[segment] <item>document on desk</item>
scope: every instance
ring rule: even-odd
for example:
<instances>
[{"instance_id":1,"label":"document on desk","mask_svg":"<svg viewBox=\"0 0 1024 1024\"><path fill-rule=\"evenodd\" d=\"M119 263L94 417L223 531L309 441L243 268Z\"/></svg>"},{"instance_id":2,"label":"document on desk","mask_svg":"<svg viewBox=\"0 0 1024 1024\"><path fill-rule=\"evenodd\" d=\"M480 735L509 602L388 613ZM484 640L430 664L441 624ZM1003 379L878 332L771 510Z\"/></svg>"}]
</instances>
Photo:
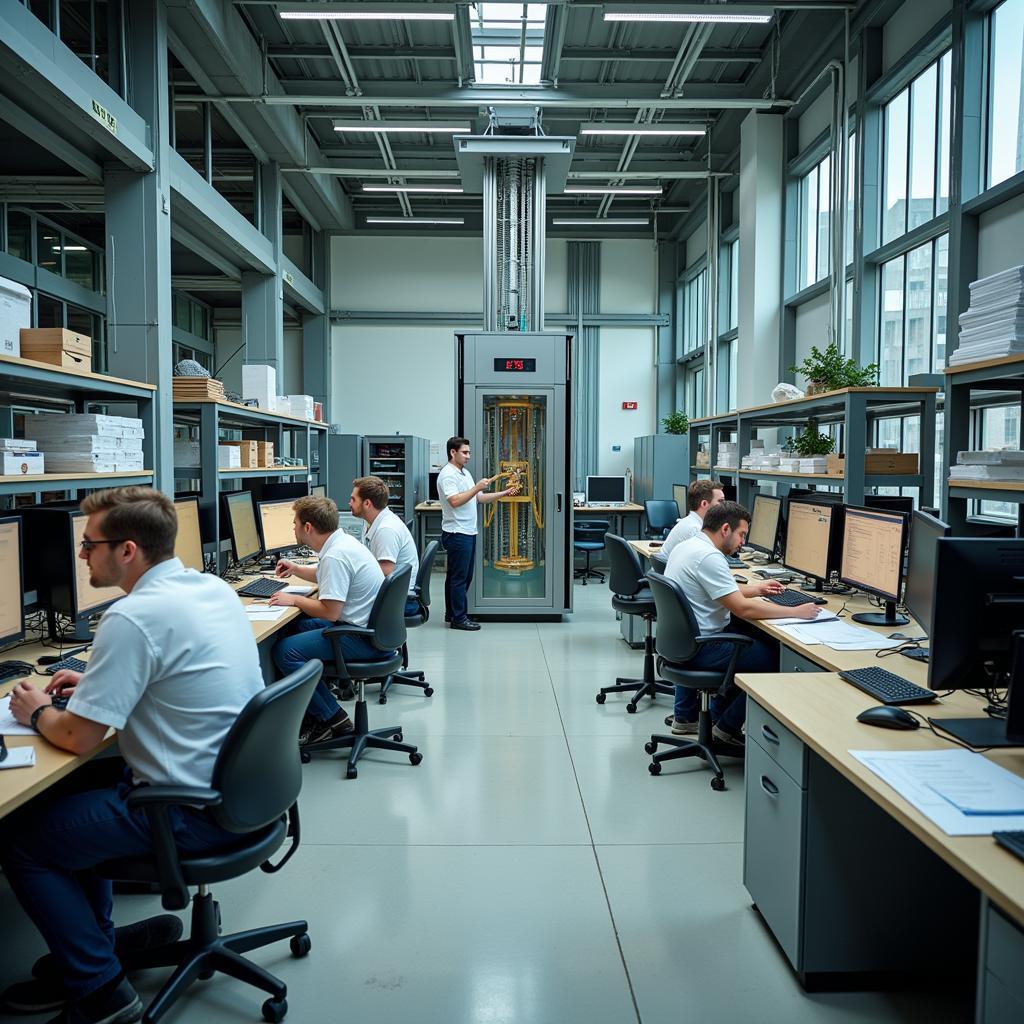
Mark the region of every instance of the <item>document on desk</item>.
<instances>
[{"instance_id":1,"label":"document on desk","mask_svg":"<svg viewBox=\"0 0 1024 1024\"><path fill-rule=\"evenodd\" d=\"M834 617L828 620L820 619L809 621L805 620L781 626L783 632L805 645L810 646L822 644L839 651L856 650L877 650L899 646L901 641L891 640L873 631L848 624ZM776 625L789 622L791 620L774 620Z\"/></svg>"},{"instance_id":2,"label":"document on desk","mask_svg":"<svg viewBox=\"0 0 1024 1024\"><path fill-rule=\"evenodd\" d=\"M289 609L287 606L273 606L254 604L250 604L245 606L248 617L250 621L275 621L285 614Z\"/></svg>"},{"instance_id":3,"label":"document on desk","mask_svg":"<svg viewBox=\"0 0 1024 1024\"><path fill-rule=\"evenodd\" d=\"M314 588L312 585L289 585L284 588L282 592L289 594L307 595L311 593Z\"/></svg>"},{"instance_id":4,"label":"document on desk","mask_svg":"<svg viewBox=\"0 0 1024 1024\"><path fill-rule=\"evenodd\" d=\"M32 736L36 733L31 727L20 725L10 712L10 694L0 699L0 735L7 736Z\"/></svg>"},{"instance_id":5,"label":"document on desk","mask_svg":"<svg viewBox=\"0 0 1024 1024\"><path fill-rule=\"evenodd\" d=\"M887 783L918 810L948 835L988 835L997 830L1024 830L1024 780L979 754L959 749L930 751L849 751L849 753Z\"/></svg>"},{"instance_id":6,"label":"document on desk","mask_svg":"<svg viewBox=\"0 0 1024 1024\"><path fill-rule=\"evenodd\" d=\"M7 756L0 763L0 770L34 766L36 761L35 754L35 749L32 745L23 747L7 748Z\"/></svg>"},{"instance_id":7,"label":"document on desk","mask_svg":"<svg viewBox=\"0 0 1024 1024\"><path fill-rule=\"evenodd\" d=\"M817 618L810 620L800 617L784 617L768 620L772 624L777 626L796 625L806 625L838 620L837 614L822 607L817 608Z\"/></svg>"}]
</instances>

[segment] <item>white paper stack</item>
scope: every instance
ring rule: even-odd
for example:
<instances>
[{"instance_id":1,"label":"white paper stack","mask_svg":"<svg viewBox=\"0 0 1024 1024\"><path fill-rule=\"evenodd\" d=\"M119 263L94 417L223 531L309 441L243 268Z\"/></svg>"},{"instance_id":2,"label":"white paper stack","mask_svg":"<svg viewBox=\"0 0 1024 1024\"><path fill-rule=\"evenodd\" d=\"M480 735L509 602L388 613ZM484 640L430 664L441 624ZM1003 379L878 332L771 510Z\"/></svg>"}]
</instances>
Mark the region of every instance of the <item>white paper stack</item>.
<instances>
[{"instance_id":1,"label":"white paper stack","mask_svg":"<svg viewBox=\"0 0 1024 1024\"><path fill-rule=\"evenodd\" d=\"M1024 451L1013 449L1004 450L964 451L958 453L957 462L950 470L950 479L957 480L1024 481Z\"/></svg>"},{"instance_id":2,"label":"white paper stack","mask_svg":"<svg viewBox=\"0 0 1024 1024\"><path fill-rule=\"evenodd\" d=\"M37 451L37 443L33 440L6 438L0 438L0 452L8 452L15 453Z\"/></svg>"},{"instance_id":3,"label":"white paper stack","mask_svg":"<svg viewBox=\"0 0 1024 1024\"><path fill-rule=\"evenodd\" d=\"M793 456L781 456L778 469L782 472L792 472L796 473L801 471L800 466L801 461L799 457Z\"/></svg>"},{"instance_id":4,"label":"white paper stack","mask_svg":"<svg viewBox=\"0 0 1024 1024\"><path fill-rule=\"evenodd\" d=\"M800 468L798 472L819 474L827 472L827 457L823 456L815 456L807 458L801 458L799 462Z\"/></svg>"},{"instance_id":5,"label":"white paper stack","mask_svg":"<svg viewBox=\"0 0 1024 1024\"><path fill-rule=\"evenodd\" d=\"M144 468L143 443L145 432L141 419L97 414L45 414L25 417L25 437L32 438L46 455L46 471L54 473L105 473L139 471Z\"/></svg>"},{"instance_id":6,"label":"white paper stack","mask_svg":"<svg viewBox=\"0 0 1024 1024\"><path fill-rule=\"evenodd\" d=\"M969 309L959 316L959 346L949 359L951 366L1020 353L1024 355L1024 266L1019 266L973 282L970 286L971 300Z\"/></svg>"},{"instance_id":7,"label":"white paper stack","mask_svg":"<svg viewBox=\"0 0 1024 1024\"><path fill-rule=\"evenodd\" d=\"M218 445L218 468L241 468L241 452L239 447L227 445Z\"/></svg>"},{"instance_id":8,"label":"white paper stack","mask_svg":"<svg viewBox=\"0 0 1024 1024\"><path fill-rule=\"evenodd\" d=\"M726 468L736 468L738 465L738 444L735 442L723 442L718 445L717 462L718 465Z\"/></svg>"},{"instance_id":9,"label":"white paper stack","mask_svg":"<svg viewBox=\"0 0 1024 1024\"><path fill-rule=\"evenodd\" d=\"M314 413L314 400L312 396L308 395L288 395L289 407L287 410L279 410L299 419L312 420Z\"/></svg>"},{"instance_id":10,"label":"white paper stack","mask_svg":"<svg viewBox=\"0 0 1024 1024\"><path fill-rule=\"evenodd\" d=\"M242 368L242 390L244 399L256 399L261 410L273 412L276 407L276 371L274 367L262 364L245 364Z\"/></svg>"}]
</instances>

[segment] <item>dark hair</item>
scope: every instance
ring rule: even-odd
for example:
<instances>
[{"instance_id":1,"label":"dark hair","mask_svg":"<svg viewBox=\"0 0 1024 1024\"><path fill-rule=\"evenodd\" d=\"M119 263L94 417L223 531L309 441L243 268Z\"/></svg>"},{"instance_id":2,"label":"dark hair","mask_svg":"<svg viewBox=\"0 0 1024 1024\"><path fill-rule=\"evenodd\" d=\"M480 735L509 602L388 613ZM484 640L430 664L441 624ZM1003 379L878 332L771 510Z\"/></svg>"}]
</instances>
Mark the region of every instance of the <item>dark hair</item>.
<instances>
[{"instance_id":1,"label":"dark hair","mask_svg":"<svg viewBox=\"0 0 1024 1024\"><path fill-rule=\"evenodd\" d=\"M353 480L353 486L361 500L369 500L374 508L380 511L388 506L389 490L387 484L380 478L376 476L365 476Z\"/></svg>"},{"instance_id":2,"label":"dark hair","mask_svg":"<svg viewBox=\"0 0 1024 1024\"><path fill-rule=\"evenodd\" d=\"M752 515L740 504L732 501L724 501L709 508L704 518L703 530L713 533L717 533L723 525L728 524L731 530L735 530L739 528L741 522L745 521L749 523Z\"/></svg>"},{"instance_id":3,"label":"dark hair","mask_svg":"<svg viewBox=\"0 0 1024 1024\"><path fill-rule=\"evenodd\" d=\"M80 504L81 511L87 515L105 513L103 529L109 539L131 540L141 549L148 563L155 564L173 557L178 526L177 514L172 499L152 487L130 486L96 491L86 497Z\"/></svg>"},{"instance_id":4,"label":"dark hair","mask_svg":"<svg viewBox=\"0 0 1024 1024\"><path fill-rule=\"evenodd\" d=\"M721 482L717 480L700 479L692 482L688 489L689 511L695 511L703 501L712 502L714 490L723 490Z\"/></svg>"},{"instance_id":5,"label":"dark hair","mask_svg":"<svg viewBox=\"0 0 1024 1024\"><path fill-rule=\"evenodd\" d=\"M454 436L448 439L446 443L446 451L450 462L452 450L456 451L463 446L470 446L470 442L466 437Z\"/></svg>"},{"instance_id":6,"label":"dark hair","mask_svg":"<svg viewBox=\"0 0 1024 1024\"><path fill-rule=\"evenodd\" d=\"M332 534L338 529L339 523L338 507L331 498L316 496L305 496L296 500L292 507L302 524L310 524L318 534Z\"/></svg>"}]
</instances>

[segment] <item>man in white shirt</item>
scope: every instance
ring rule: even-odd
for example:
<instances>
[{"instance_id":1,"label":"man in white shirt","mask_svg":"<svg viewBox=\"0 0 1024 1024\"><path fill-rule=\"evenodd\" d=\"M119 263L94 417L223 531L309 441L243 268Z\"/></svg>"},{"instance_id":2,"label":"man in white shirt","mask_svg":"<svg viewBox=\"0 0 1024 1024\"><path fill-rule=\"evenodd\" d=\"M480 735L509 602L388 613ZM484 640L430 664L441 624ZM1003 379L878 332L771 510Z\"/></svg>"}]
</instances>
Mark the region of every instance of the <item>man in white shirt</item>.
<instances>
[{"instance_id":1,"label":"man in white shirt","mask_svg":"<svg viewBox=\"0 0 1024 1024\"><path fill-rule=\"evenodd\" d=\"M472 631L480 629L479 623L469 618L466 595L473 576L477 524L478 504L486 504L516 492L514 487L496 492L482 493L497 477L484 478L475 483L466 467L471 457L470 443L467 438L455 436L448 439L446 446L449 460L438 475L437 487L442 513L442 544L447 554L447 571L445 585L445 619L453 629Z\"/></svg>"},{"instance_id":2,"label":"man in white shirt","mask_svg":"<svg viewBox=\"0 0 1024 1024\"><path fill-rule=\"evenodd\" d=\"M275 570L278 577L286 578L293 575L318 586L318 597L313 597L280 591L268 598L269 605L297 607L305 614L285 630L272 651L274 662L283 675L288 675L312 659L333 663L334 651L331 641L323 636L324 630L340 622L366 626L384 576L376 559L366 547L338 527L338 508L332 499L307 495L293 504L295 514L293 524L297 543L309 547L320 556L316 566L300 565L285 559L279 560ZM300 745L322 741L354 731L352 720L335 699L326 683L322 679L316 687L300 731ZM339 640L345 660L381 660L390 656L390 652L380 652L367 638L345 635Z\"/></svg>"},{"instance_id":3,"label":"man in white shirt","mask_svg":"<svg viewBox=\"0 0 1024 1024\"><path fill-rule=\"evenodd\" d=\"M117 938L111 918L112 885L89 870L108 859L151 853L151 833L145 812L127 809L127 794L144 784L209 787L220 747L240 712L263 685L256 645L242 604L227 584L212 575L187 570L173 553L178 521L172 500L153 488L131 487L95 492L81 503L88 518L79 556L88 563L92 586L118 586L128 594L103 613L86 672L58 671L44 691L22 682L14 687L11 714L61 749L83 755L97 749L110 727L118 730L120 759L96 759L5 821L0 840L0 861L17 897L49 945L58 985L54 1003L34 1002L37 1012L71 1001L60 1021L128 1023L141 1019L143 1006L123 970L131 967L131 951ZM178 846L191 854L236 843L237 839L202 810L171 809ZM2 999L6 1008L18 1001L16 989L27 990L41 979L9 988ZM70 696L65 711L53 706L51 694Z\"/></svg>"},{"instance_id":4,"label":"man in white shirt","mask_svg":"<svg viewBox=\"0 0 1024 1024\"><path fill-rule=\"evenodd\" d=\"M690 603L702 637L725 632L742 632L752 636L753 643L740 649L737 671L754 672L778 672L778 651L743 625L748 621L785 617L816 618L817 606L812 603L787 608L761 599L785 589L775 581L738 585L725 560L746 542L750 513L738 503L723 501L707 510L700 533L676 546L669 558L664 575L679 585ZM721 741L743 744L742 729L745 716L745 696L734 684L728 693L714 697L711 710L715 720L714 735ZM691 734L696 732L698 697L695 690L677 686L672 733ZM688 664L694 668L712 670L724 668L732 656L734 647L727 642L701 644L697 654Z\"/></svg>"},{"instance_id":5,"label":"man in white shirt","mask_svg":"<svg viewBox=\"0 0 1024 1024\"><path fill-rule=\"evenodd\" d=\"M415 542L407 526L388 506L389 490L385 481L375 475L355 479L349 501L349 508L352 514L369 524L364 537L365 543L377 560L384 575L388 576L397 568L410 567L409 595L406 602L405 612L407 616L418 614L420 607L418 599L414 596L419 563Z\"/></svg>"},{"instance_id":6,"label":"man in white shirt","mask_svg":"<svg viewBox=\"0 0 1024 1024\"><path fill-rule=\"evenodd\" d=\"M725 498L721 483L717 480L693 480L687 491L689 511L686 517L679 519L665 539L660 553L667 559L673 549L681 542L697 535L703 528L703 522L708 508L718 504Z\"/></svg>"}]
</instances>

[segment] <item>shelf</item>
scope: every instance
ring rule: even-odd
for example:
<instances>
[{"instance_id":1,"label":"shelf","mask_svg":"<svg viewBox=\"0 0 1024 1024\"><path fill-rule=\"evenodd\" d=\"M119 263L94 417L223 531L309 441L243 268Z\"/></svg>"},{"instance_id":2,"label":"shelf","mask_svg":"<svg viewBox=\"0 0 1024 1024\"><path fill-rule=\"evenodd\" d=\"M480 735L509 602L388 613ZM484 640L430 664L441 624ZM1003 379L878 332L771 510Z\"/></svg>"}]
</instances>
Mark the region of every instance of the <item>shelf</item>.
<instances>
[{"instance_id":1,"label":"shelf","mask_svg":"<svg viewBox=\"0 0 1024 1024\"><path fill-rule=\"evenodd\" d=\"M191 409L197 410L204 405L214 405L218 407L220 419L261 422L289 427L328 430L328 425L322 422L305 420L285 414L273 413L253 407L229 401L199 398L186 400L175 400L173 404L175 412L185 411Z\"/></svg>"},{"instance_id":2,"label":"shelf","mask_svg":"<svg viewBox=\"0 0 1024 1024\"><path fill-rule=\"evenodd\" d=\"M1024 502L1024 481L961 480L955 480L949 479L948 484L950 496L963 499L976 498L984 500L1003 500L1011 502Z\"/></svg>"},{"instance_id":3,"label":"shelf","mask_svg":"<svg viewBox=\"0 0 1024 1024\"><path fill-rule=\"evenodd\" d=\"M111 473L94 474L84 473L61 473L25 475L0 475L0 494L7 495L52 490L98 489L110 486L126 486L138 484L151 484L154 475L152 470L136 470Z\"/></svg>"},{"instance_id":4,"label":"shelf","mask_svg":"<svg viewBox=\"0 0 1024 1024\"><path fill-rule=\"evenodd\" d=\"M811 405L833 406L838 409L843 407L847 395L865 395L869 401L873 399L882 402L914 404L927 394L936 395L940 389L933 387L861 387L840 389L779 403L773 403L741 409L735 414L738 418L750 418L753 413L772 411L784 414L789 412L798 413L804 408Z\"/></svg>"},{"instance_id":5,"label":"shelf","mask_svg":"<svg viewBox=\"0 0 1024 1024\"><path fill-rule=\"evenodd\" d=\"M1003 367L1010 367L1014 371L1013 375L1024 374L1024 352L1012 355L1000 357L969 363L947 366L943 371L945 375L952 376Z\"/></svg>"},{"instance_id":6,"label":"shelf","mask_svg":"<svg viewBox=\"0 0 1024 1024\"><path fill-rule=\"evenodd\" d=\"M0 356L0 382L14 382L31 386L31 393L53 397L65 395L69 392L95 394L97 402L103 397L126 397L151 399L156 389L156 385L69 368L57 367L51 364L34 360ZM0 391L6 390L0 383Z\"/></svg>"},{"instance_id":7,"label":"shelf","mask_svg":"<svg viewBox=\"0 0 1024 1024\"><path fill-rule=\"evenodd\" d=\"M274 476L304 475L310 472L308 466L282 466L266 468L230 468L218 467L218 474L223 477L238 479L243 478L256 478ZM199 469L197 466L192 468Z\"/></svg>"}]
</instances>

